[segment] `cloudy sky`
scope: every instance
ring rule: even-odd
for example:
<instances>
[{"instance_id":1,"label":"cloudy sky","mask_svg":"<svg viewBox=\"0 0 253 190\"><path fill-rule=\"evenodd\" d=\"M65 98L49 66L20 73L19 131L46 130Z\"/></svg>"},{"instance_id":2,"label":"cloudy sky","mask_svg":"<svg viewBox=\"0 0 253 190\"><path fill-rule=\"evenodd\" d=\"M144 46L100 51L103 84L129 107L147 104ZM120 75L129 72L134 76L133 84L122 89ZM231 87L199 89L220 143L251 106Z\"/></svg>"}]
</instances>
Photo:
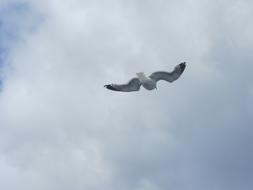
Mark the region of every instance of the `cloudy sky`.
<instances>
[{"instance_id":1,"label":"cloudy sky","mask_svg":"<svg viewBox=\"0 0 253 190\"><path fill-rule=\"evenodd\" d=\"M104 1L99 0L0 0L0 188L6 190L120 190L239 190L251 190L253 186L252 178L253 174L253 84L253 36L253 2L249 0L111 0ZM104 89L103 84L114 82L123 83L140 71L148 74L157 70L172 70L174 66L183 61L187 61L187 67L181 78L172 84L160 81L157 91L142 91L130 93L118 93Z\"/></svg>"}]
</instances>

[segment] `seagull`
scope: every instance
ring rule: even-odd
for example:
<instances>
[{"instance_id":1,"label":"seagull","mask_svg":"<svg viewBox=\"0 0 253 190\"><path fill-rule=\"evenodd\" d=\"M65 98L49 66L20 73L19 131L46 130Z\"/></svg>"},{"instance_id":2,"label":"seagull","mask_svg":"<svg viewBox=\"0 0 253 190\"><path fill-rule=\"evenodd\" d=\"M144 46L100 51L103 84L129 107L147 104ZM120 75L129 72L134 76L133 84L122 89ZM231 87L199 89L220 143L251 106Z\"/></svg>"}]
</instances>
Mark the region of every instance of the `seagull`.
<instances>
[{"instance_id":1,"label":"seagull","mask_svg":"<svg viewBox=\"0 0 253 190\"><path fill-rule=\"evenodd\" d=\"M137 77L131 79L128 83L124 84L110 84L104 85L104 87L110 90L117 91L126 92L139 91L141 86L148 90L152 90L157 89L157 85L156 85L159 80L164 80L168 82L172 82L178 79L184 71L186 66L186 62L182 62L176 66L172 72L160 71L155 72L151 74L151 75L147 77L143 72L136 73Z\"/></svg>"}]
</instances>

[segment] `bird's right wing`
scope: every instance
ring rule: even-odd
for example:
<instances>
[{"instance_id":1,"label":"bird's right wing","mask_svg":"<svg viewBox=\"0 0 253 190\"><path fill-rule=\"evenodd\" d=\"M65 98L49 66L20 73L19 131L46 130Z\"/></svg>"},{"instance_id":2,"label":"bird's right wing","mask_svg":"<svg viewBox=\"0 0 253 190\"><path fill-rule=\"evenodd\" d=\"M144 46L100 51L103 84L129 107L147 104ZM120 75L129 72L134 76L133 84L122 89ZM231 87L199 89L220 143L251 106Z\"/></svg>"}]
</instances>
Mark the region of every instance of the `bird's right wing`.
<instances>
[{"instance_id":1,"label":"bird's right wing","mask_svg":"<svg viewBox=\"0 0 253 190\"><path fill-rule=\"evenodd\" d=\"M134 91L138 91L140 89L141 83L138 78L135 78L131 79L128 83L124 84L112 84L104 85L104 87L106 87L108 89L115 91L129 92Z\"/></svg>"}]
</instances>

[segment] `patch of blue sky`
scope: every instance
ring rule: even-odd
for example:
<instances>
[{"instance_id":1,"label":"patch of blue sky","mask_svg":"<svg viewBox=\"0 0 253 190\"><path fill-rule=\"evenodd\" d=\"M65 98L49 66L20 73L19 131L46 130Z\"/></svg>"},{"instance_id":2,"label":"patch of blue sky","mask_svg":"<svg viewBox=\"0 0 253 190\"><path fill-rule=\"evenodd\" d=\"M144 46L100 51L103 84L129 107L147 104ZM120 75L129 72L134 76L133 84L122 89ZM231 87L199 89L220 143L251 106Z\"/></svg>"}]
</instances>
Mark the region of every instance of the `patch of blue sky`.
<instances>
[{"instance_id":1,"label":"patch of blue sky","mask_svg":"<svg viewBox=\"0 0 253 190\"><path fill-rule=\"evenodd\" d=\"M13 47L22 40L30 34L36 30L43 20L43 18L41 15L31 8L29 4L25 2L8 3L1 7L0 8L0 89L3 83L4 77L4 71L8 64L8 57Z\"/></svg>"}]
</instances>

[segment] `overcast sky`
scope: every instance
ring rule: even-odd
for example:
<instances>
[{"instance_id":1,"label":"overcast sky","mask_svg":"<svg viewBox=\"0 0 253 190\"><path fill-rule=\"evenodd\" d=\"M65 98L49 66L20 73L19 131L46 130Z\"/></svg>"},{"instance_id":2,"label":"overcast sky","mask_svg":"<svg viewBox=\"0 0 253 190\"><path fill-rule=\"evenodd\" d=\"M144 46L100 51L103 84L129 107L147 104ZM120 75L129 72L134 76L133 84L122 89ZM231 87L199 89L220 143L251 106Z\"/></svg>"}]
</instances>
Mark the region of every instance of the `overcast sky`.
<instances>
[{"instance_id":1,"label":"overcast sky","mask_svg":"<svg viewBox=\"0 0 253 190\"><path fill-rule=\"evenodd\" d=\"M151 190L251 190L253 186L253 84L253 23L253 2L249 0L111 0L104 1L99 0L0 0L0 188L6 190ZM109 83L124 83L141 71L147 74L157 70L172 70L174 66L184 61L188 62L186 69L180 79L171 84L159 82L157 91L148 91L142 88L140 92L127 93L119 93L107 90L102 85Z\"/></svg>"}]
</instances>

